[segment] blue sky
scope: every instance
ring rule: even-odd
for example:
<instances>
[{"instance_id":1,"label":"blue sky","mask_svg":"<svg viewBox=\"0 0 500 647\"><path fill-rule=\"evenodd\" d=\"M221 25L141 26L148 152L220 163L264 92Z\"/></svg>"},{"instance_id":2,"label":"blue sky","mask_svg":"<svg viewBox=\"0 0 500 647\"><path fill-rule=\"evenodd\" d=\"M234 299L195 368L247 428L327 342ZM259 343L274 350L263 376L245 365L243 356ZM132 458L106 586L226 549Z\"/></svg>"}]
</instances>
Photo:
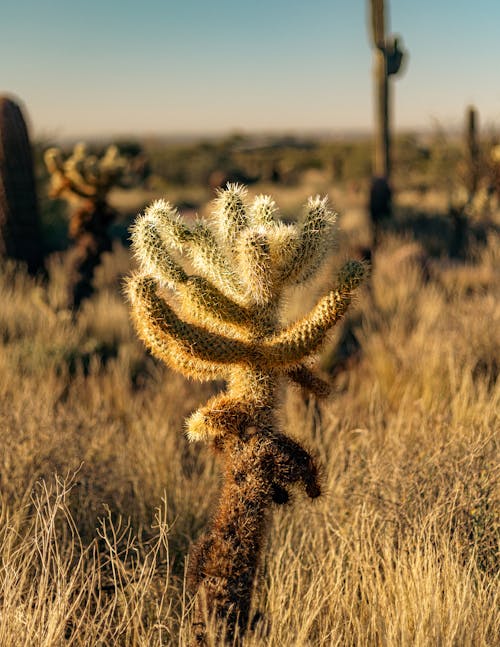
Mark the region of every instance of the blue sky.
<instances>
[{"instance_id":1,"label":"blue sky","mask_svg":"<svg viewBox=\"0 0 500 647\"><path fill-rule=\"evenodd\" d=\"M57 136L247 131L295 131L370 129L372 122L371 52L367 35L366 0L254 0L247 2L220 0L88 0L79 3L68 0L2 0L0 15L0 93L15 93L25 104L35 133ZM406 72L394 82L395 124L400 129L431 127L436 120L446 126L458 126L468 103L478 106L482 124L500 127L500 0L391 0L390 5L390 30L401 35L409 56Z\"/></svg>"}]
</instances>

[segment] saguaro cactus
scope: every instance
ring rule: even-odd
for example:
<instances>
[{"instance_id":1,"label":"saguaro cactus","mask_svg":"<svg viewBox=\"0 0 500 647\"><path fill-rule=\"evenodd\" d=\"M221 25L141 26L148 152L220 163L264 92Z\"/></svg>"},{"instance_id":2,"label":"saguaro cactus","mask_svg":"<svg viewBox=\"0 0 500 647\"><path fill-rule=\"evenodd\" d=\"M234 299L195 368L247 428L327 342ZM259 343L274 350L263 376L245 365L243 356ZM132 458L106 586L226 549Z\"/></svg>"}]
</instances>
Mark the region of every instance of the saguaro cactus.
<instances>
[{"instance_id":1,"label":"saguaro cactus","mask_svg":"<svg viewBox=\"0 0 500 647\"><path fill-rule=\"evenodd\" d=\"M384 0L370 0L371 28L371 33L374 50L374 60L375 118L374 175L370 198L370 212L376 231L379 221L391 214L391 201L390 178L391 173L390 92L389 76L399 74L404 54L400 46L399 39L394 37L386 38L386 17Z\"/></svg>"},{"instance_id":2,"label":"saguaro cactus","mask_svg":"<svg viewBox=\"0 0 500 647\"><path fill-rule=\"evenodd\" d=\"M68 234L76 242L72 254L72 271L69 282L68 304L77 310L83 300L89 297L93 291L92 281L95 269L99 264L103 253L111 250L111 240L108 232L108 228L116 213L109 205L107 199L109 192L114 185L127 186L130 181L127 177L128 163L126 159L120 156L116 146L110 146L101 158L88 154L85 145L81 143L76 145L72 154L65 159L59 148L50 148L45 153L45 163L51 175L51 197L64 197L73 207Z\"/></svg>"},{"instance_id":3,"label":"saguaro cactus","mask_svg":"<svg viewBox=\"0 0 500 647\"><path fill-rule=\"evenodd\" d=\"M468 198L469 202L473 200L477 190L480 176L480 151L478 131L478 117L477 110L472 106L468 106L466 113L466 131L465 135L466 141L466 186L468 194Z\"/></svg>"},{"instance_id":4,"label":"saguaro cactus","mask_svg":"<svg viewBox=\"0 0 500 647\"><path fill-rule=\"evenodd\" d=\"M202 380L226 378L227 388L188 418L187 429L189 439L208 441L223 461L224 481L218 507L210 527L193 548L190 563L190 580L193 591L197 591L195 620L199 629L198 638L202 643L205 612L225 621L231 638L237 626L242 634L247 625L256 569L272 503L281 504L288 502L290 485L301 484L311 499L320 495L317 464L312 456L298 443L279 431L275 415L279 380L284 377L321 396L329 392L327 384L313 374L303 362L320 348L329 331L346 311L354 291L366 274L365 264L354 261L345 264L338 275L336 285L303 320L282 328L279 315L284 287L301 284L314 275L330 248L335 218L325 199L310 198L302 227L284 223L278 218L276 206L269 196L259 196L249 205L246 200L246 188L230 184L217 198L212 222L199 221L190 229L167 201L157 201L137 220L132 233L133 245L141 270L128 279L128 291L134 323L139 335L153 354L186 376ZM166 287L177 295L178 310L173 308L161 295ZM189 275L174 255L185 256L199 274Z\"/></svg>"},{"instance_id":5,"label":"saguaro cactus","mask_svg":"<svg viewBox=\"0 0 500 647\"><path fill-rule=\"evenodd\" d=\"M25 262L30 273L37 273L43 266L43 248L34 176L32 152L27 129L20 107L12 100L6 97L0 97L0 256L4 256Z\"/></svg>"}]
</instances>

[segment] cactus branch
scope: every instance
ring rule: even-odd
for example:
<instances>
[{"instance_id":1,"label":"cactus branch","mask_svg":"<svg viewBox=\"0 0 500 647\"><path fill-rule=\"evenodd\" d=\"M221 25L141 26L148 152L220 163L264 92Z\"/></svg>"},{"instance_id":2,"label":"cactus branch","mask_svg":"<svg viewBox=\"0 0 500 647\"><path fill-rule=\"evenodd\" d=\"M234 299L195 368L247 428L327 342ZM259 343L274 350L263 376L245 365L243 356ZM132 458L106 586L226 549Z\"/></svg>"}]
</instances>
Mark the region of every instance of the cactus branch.
<instances>
[{"instance_id":1,"label":"cactus branch","mask_svg":"<svg viewBox=\"0 0 500 647\"><path fill-rule=\"evenodd\" d=\"M329 331L345 313L350 303L353 291L364 279L366 272L364 264L360 262L351 261L344 266L339 274L337 288L321 299L312 311L304 318L288 327L263 344L263 354L267 357L270 364L294 364L299 362L309 355L316 352L323 343Z\"/></svg>"},{"instance_id":2,"label":"cactus branch","mask_svg":"<svg viewBox=\"0 0 500 647\"><path fill-rule=\"evenodd\" d=\"M245 199L247 192L246 188L241 185L228 183L226 190L218 190L213 216L220 237L229 250L230 250L236 241L239 235L247 225L247 212L245 204Z\"/></svg>"},{"instance_id":3,"label":"cactus branch","mask_svg":"<svg viewBox=\"0 0 500 647\"><path fill-rule=\"evenodd\" d=\"M131 307L132 319L138 335L155 357L164 361L167 365L181 373L186 377L203 381L219 379L226 377L223 367L194 358L179 344L170 336L165 334L155 323L152 313L154 306L151 300L151 294L158 301L153 287L148 284L153 280L138 276L131 276L127 284L127 294Z\"/></svg>"},{"instance_id":4,"label":"cactus branch","mask_svg":"<svg viewBox=\"0 0 500 647\"><path fill-rule=\"evenodd\" d=\"M330 385L303 365L299 365L288 370L286 374L290 381L292 382L319 398L326 398L331 392Z\"/></svg>"},{"instance_id":5,"label":"cactus branch","mask_svg":"<svg viewBox=\"0 0 500 647\"><path fill-rule=\"evenodd\" d=\"M142 278L130 283L133 303L139 302L145 317L145 325L155 339L162 339L191 359L222 365L241 362L257 354L255 348L238 340L215 334L201 327L186 322L179 318L171 307L157 295L157 282L152 278Z\"/></svg>"},{"instance_id":6,"label":"cactus branch","mask_svg":"<svg viewBox=\"0 0 500 647\"><path fill-rule=\"evenodd\" d=\"M327 198L316 197L310 198L307 205L307 212L296 248L283 274L285 281L290 284L300 284L313 276L321 265L324 258L331 244L333 230L336 220L336 214L329 209Z\"/></svg>"}]
</instances>

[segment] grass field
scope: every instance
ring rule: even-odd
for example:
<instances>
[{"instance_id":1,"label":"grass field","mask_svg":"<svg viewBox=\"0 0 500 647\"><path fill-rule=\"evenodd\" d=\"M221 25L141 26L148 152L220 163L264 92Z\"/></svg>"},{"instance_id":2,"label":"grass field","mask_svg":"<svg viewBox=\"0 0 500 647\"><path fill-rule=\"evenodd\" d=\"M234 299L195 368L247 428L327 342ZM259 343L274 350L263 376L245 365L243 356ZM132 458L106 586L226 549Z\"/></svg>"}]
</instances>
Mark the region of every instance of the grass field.
<instances>
[{"instance_id":1,"label":"grass field","mask_svg":"<svg viewBox=\"0 0 500 647\"><path fill-rule=\"evenodd\" d=\"M472 244L463 262L436 256L428 261L428 281L416 257L399 252L412 243L408 233L386 234L374 258L371 286L363 289L349 319L362 348L357 361L334 378L332 397L320 404L291 389L282 393L282 425L317 454L323 466L325 495L312 504L297 494L292 506L276 507L254 605L263 615L244 645L292 646L475 647L496 645L500 633L499 552L499 482L500 242L491 233L483 244ZM183 579L189 547L209 521L219 482L217 466L205 445L189 445L183 434L183 419L220 386L191 384L148 357L131 329L121 281L132 265L128 251L118 242L98 272L96 293L74 320L63 308L65 273L64 257L51 258L49 284L38 283L13 266L3 265L0 281L0 646L12 647L188 645L190 603ZM307 309L328 285L333 266L310 288L289 298L290 318ZM335 265L347 256L350 241L362 239L355 206L343 218ZM293 214L304 193L318 189L313 173L306 187L279 190L276 201ZM333 351L338 332L321 358L325 366Z\"/></svg>"}]
</instances>

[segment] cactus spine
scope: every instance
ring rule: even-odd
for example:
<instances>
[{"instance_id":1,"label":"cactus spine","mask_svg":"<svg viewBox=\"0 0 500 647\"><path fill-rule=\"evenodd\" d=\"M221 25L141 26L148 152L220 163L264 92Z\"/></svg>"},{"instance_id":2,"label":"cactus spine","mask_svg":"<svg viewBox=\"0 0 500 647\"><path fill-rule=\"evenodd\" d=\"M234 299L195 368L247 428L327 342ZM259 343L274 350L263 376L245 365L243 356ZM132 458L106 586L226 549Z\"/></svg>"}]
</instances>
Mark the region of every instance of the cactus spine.
<instances>
[{"instance_id":1,"label":"cactus spine","mask_svg":"<svg viewBox=\"0 0 500 647\"><path fill-rule=\"evenodd\" d=\"M347 262L339 273L336 285L304 319L282 328L279 317L284 287L303 283L317 271L331 246L335 217L324 198L309 198L302 227L285 224L278 218L276 205L269 196L259 196L249 205L244 187L230 184L217 197L212 222L199 221L190 229L168 202L157 201L138 218L132 232L133 247L141 269L128 279L128 292L135 329L153 354L187 377L203 380L225 378L228 388L190 416L186 427L189 439L208 441L223 463L224 481L218 506L209 530L201 537L193 549L190 561L190 587L197 592L195 618L201 642L207 613L227 622L229 637L246 629L257 564L272 503L287 503L291 484L301 484L311 499L320 494L316 462L302 446L279 431L275 415L278 383L283 377L321 396L328 394L328 386L303 363L320 348L329 331L345 313L354 291L366 274L366 266L356 261ZM174 309L160 294L166 287L175 293L178 306ZM200 275L189 275L180 263L183 255Z\"/></svg>"},{"instance_id":2,"label":"cactus spine","mask_svg":"<svg viewBox=\"0 0 500 647\"><path fill-rule=\"evenodd\" d=\"M72 154L65 159L59 148L50 148L45 153L44 159L51 178L51 197L64 197L73 207L69 228L69 236L74 240L75 244L72 254L68 293L68 306L78 309L82 301L92 295L94 271L100 263L102 254L111 250L111 240L107 229L115 216L114 210L109 206L107 198L109 192L114 185L126 185L127 161L119 153L115 146L110 146L101 158L88 154L85 145L81 143L76 145Z\"/></svg>"},{"instance_id":3,"label":"cactus spine","mask_svg":"<svg viewBox=\"0 0 500 647\"><path fill-rule=\"evenodd\" d=\"M32 152L27 129L20 107L8 97L0 97L0 256L4 256L25 262L30 273L34 274L43 268L43 248L34 176Z\"/></svg>"}]
</instances>

